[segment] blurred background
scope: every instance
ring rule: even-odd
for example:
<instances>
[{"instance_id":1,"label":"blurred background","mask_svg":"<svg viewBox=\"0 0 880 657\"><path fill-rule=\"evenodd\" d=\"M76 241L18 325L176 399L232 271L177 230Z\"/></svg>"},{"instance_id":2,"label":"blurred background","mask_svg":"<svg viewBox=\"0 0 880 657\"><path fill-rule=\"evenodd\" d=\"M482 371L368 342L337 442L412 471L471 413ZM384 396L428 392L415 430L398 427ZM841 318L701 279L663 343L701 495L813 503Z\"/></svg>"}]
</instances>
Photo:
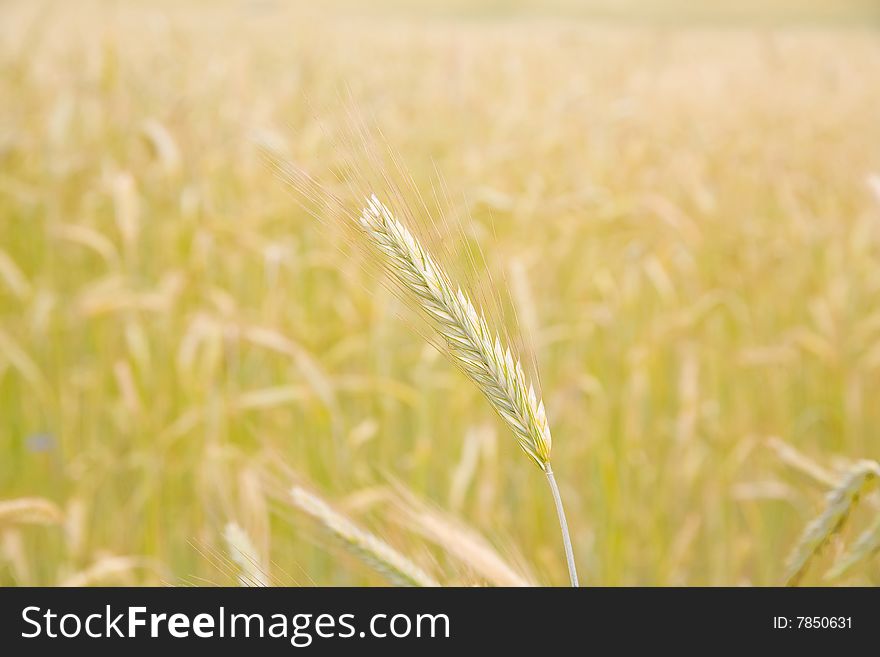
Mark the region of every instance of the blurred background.
<instances>
[{"instance_id":1,"label":"blurred background","mask_svg":"<svg viewBox=\"0 0 880 657\"><path fill-rule=\"evenodd\" d=\"M319 174L331 177L352 154L328 135L362 112L406 164L416 189L430 191L436 168L454 200L447 209L471 226L490 269L501 274L538 363L554 439L554 469L566 502L582 582L605 585L770 585L784 581L787 556L838 480L859 459L880 459L880 5L874 0L748 0L699 3L681 0L332 2L232 1L118 2L1 2L0 11L0 584L230 584L251 566L271 583L377 585L387 581L290 501L289 487L302 485L446 584L504 583L480 562L478 546L525 581L557 585L567 581L553 504L542 478L473 386L400 317L399 300L374 283L274 177L259 152L267 144ZM808 584L879 584L879 503L869 493L805 573ZM834 569L861 538L864 558ZM455 553L467 537L475 553Z\"/></svg>"}]
</instances>

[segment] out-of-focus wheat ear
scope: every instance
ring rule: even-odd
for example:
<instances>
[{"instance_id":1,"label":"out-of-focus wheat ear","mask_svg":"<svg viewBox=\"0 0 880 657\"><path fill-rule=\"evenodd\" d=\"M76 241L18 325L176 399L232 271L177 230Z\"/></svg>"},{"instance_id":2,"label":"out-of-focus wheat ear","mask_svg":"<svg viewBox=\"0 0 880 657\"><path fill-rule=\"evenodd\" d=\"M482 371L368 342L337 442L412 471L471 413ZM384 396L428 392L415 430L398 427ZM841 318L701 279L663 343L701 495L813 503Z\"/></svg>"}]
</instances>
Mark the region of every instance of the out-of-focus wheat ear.
<instances>
[{"instance_id":1,"label":"out-of-focus wheat ear","mask_svg":"<svg viewBox=\"0 0 880 657\"><path fill-rule=\"evenodd\" d=\"M440 586L438 582L410 560L373 534L363 529L334 509L321 498L301 487L295 485L290 492L291 499L294 505L317 521L336 538L353 554L394 584L401 586L436 587Z\"/></svg>"},{"instance_id":2,"label":"out-of-focus wheat ear","mask_svg":"<svg viewBox=\"0 0 880 657\"><path fill-rule=\"evenodd\" d=\"M532 580L507 562L484 537L472 528L418 498L412 491L397 482L394 487L397 494L394 499L395 521L419 534L441 548L485 581L494 586L511 587L523 587L536 586Z\"/></svg>"},{"instance_id":3,"label":"out-of-focus wheat ear","mask_svg":"<svg viewBox=\"0 0 880 657\"><path fill-rule=\"evenodd\" d=\"M109 555L100 558L93 564L64 578L59 582L59 586L76 588L90 586L104 585L122 582L128 585L132 585L135 571L142 570L157 575L161 575L163 568L153 559L135 556L119 556Z\"/></svg>"},{"instance_id":4,"label":"out-of-focus wheat ear","mask_svg":"<svg viewBox=\"0 0 880 657\"><path fill-rule=\"evenodd\" d=\"M846 471L839 483L826 496L826 504L822 513L808 524L787 562L786 575L786 582L788 586L796 585L804 574L812 559L833 535L841 530L850 514L857 504L859 499L876 481L880 474L880 463L864 460L856 463Z\"/></svg>"},{"instance_id":5,"label":"out-of-focus wheat ear","mask_svg":"<svg viewBox=\"0 0 880 657\"><path fill-rule=\"evenodd\" d=\"M252 540L245 530L236 523L231 522L226 525L224 532L224 537L230 557L240 570L238 577L239 585L245 587L266 587L270 585L270 578L260 560L258 552Z\"/></svg>"},{"instance_id":6,"label":"out-of-focus wheat ear","mask_svg":"<svg viewBox=\"0 0 880 657\"><path fill-rule=\"evenodd\" d=\"M834 580L846 574L852 567L880 551L880 515L877 516L869 528L864 531L856 540L846 554L841 557L823 577L827 580Z\"/></svg>"},{"instance_id":7,"label":"out-of-focus wheat ear","mask_svg":"<svg viewBox=\"0 0 880 657\"><path fill-rule=\"evenodd\" d=\"M453 284L445 272L412 234L374 194L360 215L360 224L370 242L384 258L385 268L397 284L412 297L445 342L447 353L476 385L513 433L523 451L545 473L553 496L562 533L567 564L572 585L577 586L578 582L571 543L561 498L550 464L552 440L544 405L528 382L519 360L502 344L498 334L490 329L482 313L477 311L467 294Z\"/></svg>"},{"instance_id":8,"label":"out-of-focus wheat ear","mask_svg":"<svg viewBox=\"0 0 880 657\"><path fill-rule=\"evenodd\" d=\"M768 446L784 464L807 479L814 485L827 489L832 488L837 484L839 477L814 461L778 437L772 437L767 442Z\"/></svg>"},{"instance_id":9,"label":"out-of-focus wheat ear","mask_svg":"<svg viewBox=\"0 0 880 657\"><path fill-rule=\"evenodd\" d=\"M62 523L63 518L61 510L52 502L43 498L30 497L5 500L0 500L0 529L3 525L26 524L50 525Z\"/></svg>"}]
</instances>

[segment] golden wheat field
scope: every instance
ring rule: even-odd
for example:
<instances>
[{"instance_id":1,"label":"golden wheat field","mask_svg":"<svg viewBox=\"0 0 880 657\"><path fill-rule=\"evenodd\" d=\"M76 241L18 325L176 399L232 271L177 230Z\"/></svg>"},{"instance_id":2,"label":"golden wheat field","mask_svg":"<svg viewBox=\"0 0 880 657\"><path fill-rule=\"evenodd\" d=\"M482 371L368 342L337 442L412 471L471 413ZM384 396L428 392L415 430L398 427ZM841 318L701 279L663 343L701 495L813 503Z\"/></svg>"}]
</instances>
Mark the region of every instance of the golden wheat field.
<instances>
[{"instance_id":1,"label":"golden wheat field","mask_svg":"<svg viewBox=\"0 0 880 657\"><path fill-rule=\"evenodd\" d=\"M673 585L880 584L880 497L872 488L880 473L880 14L871 2L805 2L804 20L643 19L628 2L623 16L578 12L565 2L543 12L535 3L421 3L342 4L320 11L302 3L2 2L0 14L0 585L175 584L383 585L400 558L416 583L454 585L567 584L568 577L552 498L543 478L476 386L422 336L422 327L364 254L341 238L327 205L300 202L267 162L266 148L331 183L347 172L364 180L384 177L383 157L362 156L351 116L372 127L406 172L410 202L423 194L434 220L465 227L445 253L482 253L452 264L454 278L510 302L526 360L534 356L552 434L553 467L565 504L582 585Z\"/></svg>"}]
</instances>

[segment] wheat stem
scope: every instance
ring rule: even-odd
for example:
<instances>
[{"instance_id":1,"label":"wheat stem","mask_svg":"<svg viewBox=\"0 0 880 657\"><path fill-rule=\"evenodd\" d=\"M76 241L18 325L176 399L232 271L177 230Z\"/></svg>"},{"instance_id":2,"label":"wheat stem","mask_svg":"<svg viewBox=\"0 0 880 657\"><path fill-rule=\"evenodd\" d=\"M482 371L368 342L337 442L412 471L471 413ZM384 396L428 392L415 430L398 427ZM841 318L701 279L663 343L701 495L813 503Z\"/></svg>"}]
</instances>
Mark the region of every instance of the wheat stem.
<instances>
[{"instance_id":1,"label":"wheat stem","mask_svg":"<svg viewBox=\"0 0 880 657\"><path fill-rule=\"evenodd\" d=\"M565 553L571 584L572 587L578 587L579 585L570 536L562 501L561 497L552 469L548 463L545 470L548 482L552 492L555 504L562 535Z\"/></svg>"}]
</instances>

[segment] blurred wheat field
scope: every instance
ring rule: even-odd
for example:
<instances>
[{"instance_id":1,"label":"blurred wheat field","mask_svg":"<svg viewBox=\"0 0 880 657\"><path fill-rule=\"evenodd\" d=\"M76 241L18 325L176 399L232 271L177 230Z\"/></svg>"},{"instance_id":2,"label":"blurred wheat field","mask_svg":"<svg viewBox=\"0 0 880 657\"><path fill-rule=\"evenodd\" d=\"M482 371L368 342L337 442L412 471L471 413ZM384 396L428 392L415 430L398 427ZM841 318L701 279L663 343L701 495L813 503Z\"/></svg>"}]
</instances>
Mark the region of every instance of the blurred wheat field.
<instances>
[{"instance_id":1,"label":"blurred wheat field","mask_svg":"<svg viewBox=\"0 0 880 657\"><path fill-rule=\"evenodd\" d=\"M540 479L477 391L398 316L399 300L369 279L264 166L259 144L269 144L328 176L345 160L324 130L345 124L351 104L375 121L418 185L428 188L436 166L494 271L503 273L536 353L554 440L554 469L564 494L579 568L587 585L778 585L787 555L807 522L820 511L822 490L787 470L767 444L780 440L827 467L880 456L880 42L874 29L685 27L383 13L330 15L271 3L168 4L3 4L0 17L0 500L37 499L26 522L0 520L0 584L127 583L234 583L223 532L230 522L241 528L274 581L286 584L381 584L384 580L326 540L282 493L304 482L444 583L474 584L483 580L440 548L450 517L479 533L529 581L560 585L566 578L552 503ZM829 563L878 513L871 498L819 558ZM880 565L875 556L834 583L880 584ZM402 487L423 501L401 514ZM821 567L807 573L807 583L824 583Z\"/></svg>"}]
</instances>

